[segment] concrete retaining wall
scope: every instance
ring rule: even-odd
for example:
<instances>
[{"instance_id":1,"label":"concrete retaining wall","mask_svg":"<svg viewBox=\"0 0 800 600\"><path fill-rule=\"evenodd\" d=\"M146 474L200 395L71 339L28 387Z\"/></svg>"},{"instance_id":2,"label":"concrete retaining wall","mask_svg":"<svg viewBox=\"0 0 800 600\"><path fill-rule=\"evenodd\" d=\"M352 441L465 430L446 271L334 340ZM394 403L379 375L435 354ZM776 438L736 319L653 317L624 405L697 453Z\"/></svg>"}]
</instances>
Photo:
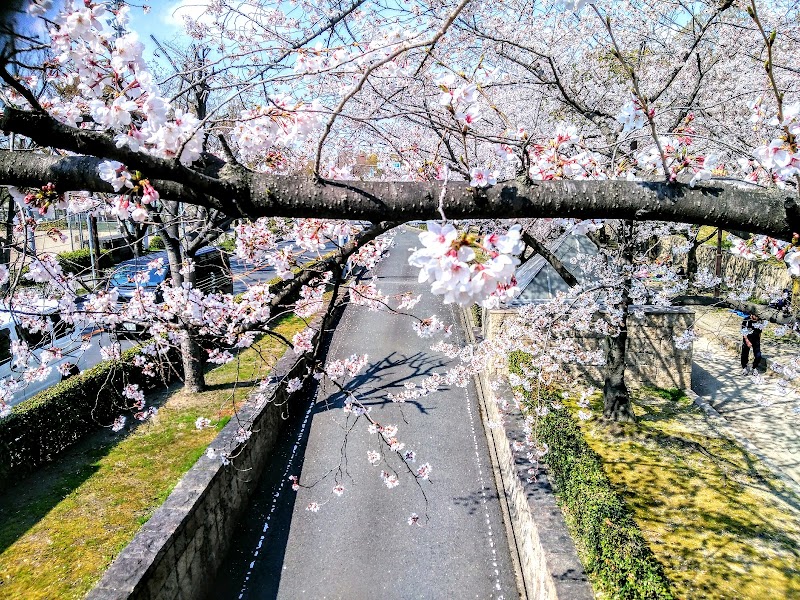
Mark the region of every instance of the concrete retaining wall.
<instances>
[{"instance_id":1,"label":"concrete retaining wall","mask_svg":"<svg viewBox=\"0 0 800 600\"><path fill-rule=\"evenodd\" d=\"M528 471L530 464L525 457L516 458L511 448L514 441L524 442L523 419L519 413L506 416L506 428L491 428L495 444L497 461L500 470L521 565L524 585L528 600L592 600L594 596L592 588L567 529L564 519L544 471L540 472L536 481L529 481ZM482 386L485 393L487 417L491 420L499 420L500 416L495 399L495 394L484 380ZM511 393L506 386L499 388L497 393L501 395L505 392L511 398Z\"/></svg>"},{"instance_id":2,"label":"concrete retaining wall","mask_svg":"<svg viewBox=\"0 0 800 600\"><path fill-rule=\"evenodd\" d=\"M791 277L787 268L783 265L778 265L764 261L750 260L732 254L725 249L722 254L722 275L723 279L732 281L737 285L748 279L755 281L757 295L766 298L770 295L791 286ZM704 245L698 248L697 255L699 268L705 268L714 273L717 248Z\"/></svg>"},{"instance_id":3,"label":"concrete retaining wall","mask_svg":"<svg viewBox=\"0 0 800 600\"><path fill-rule=\"evenodd\" d=\"M756 286L756 294L765 298L770 294L791 286L791 277L785 265L759 260L749 260L733 254L727 249L722 250L722 278L732 281L736 287L746 280L753 280ZM698 268L707 270L714 274L716 262L716 245L702 244L697 251ZM672 247L676 245L681 245L685 244L685 238L672 236L659 240L661 258L671 253ZM682 255L675 259L675 264L686 265L686 256Z\"/></svg>"},{"instance_id":4,"label":"concrete retaining wall","mask_svg":"<svg viewBox=\"0 0 800 600\"><path fill-rule=\"evenodd\" d=\"M269 402L259 405L251 399L241 407L237 419L231 420L212 443L211 448L229 450L233 462L225 467L219 458L211 459L204 455L184 476L164 503L142 527L130 544L122 551L87 598L91 600L117 600L128 598L140 600L195 599L205 598L210 584L229 547L231 532L248 503L284 422L280 412L286 410L287 397L284 386L274 383L264 392ZM304 374L306 367L304 360L294 366L296 358L291 351L275 365L271 374L279 378L287 374L291 377ZM240 423L251 424L252 436L244 444L235 440ZM308 396L308 390L292 395L298 405Z\"/></svg>"},{"instance_id":5,"label":"concrete retaining wall","mask_svg":"<svg viewBox=\"0 0 800 600\"><path fill-rule=\"evenodd\" d=\"M591 600L595 597L578 555L544 471L540 472L536 481L530 481L527 471L530 465L526 458L513 456L513 441L524 442L523 418L517 411L505 416L505 427L488 427L487 422L501 421L496 398L512 396L507 384L503 384L496 390L491 389L487 375L483 374L477 382L486 433L493 451L493 461L499 473L498 487L502 487L520 566L523 587L527 600ZM468 337L473 343L475 339L468 311L464 311Z\"/></svg>"},{"instance_id":6,"label":"concrete retaining wall","mask_svg":"<svg viewBox=\"0 0 800 600\"><path fill-rule=\"evenodd\" d=\"M644 317L640 319L632 315L628 319L629 335L626 350L626 383L632 387L691 388L692 355L691 348L684 350L675 347L673 339L693 327L694 313L689 307L659 307L645 306L640 308L644 313ZM483 332L487 340L500 333L505 322L517 314L515 309L492 309L483 313ZM569 365L567 370L572 375L586 378L595 384L603 383L603 370L597 365ZM591 351L604 348L604 338L596 334L580 334L584 347Z\"/></svg>"}]
</instances>

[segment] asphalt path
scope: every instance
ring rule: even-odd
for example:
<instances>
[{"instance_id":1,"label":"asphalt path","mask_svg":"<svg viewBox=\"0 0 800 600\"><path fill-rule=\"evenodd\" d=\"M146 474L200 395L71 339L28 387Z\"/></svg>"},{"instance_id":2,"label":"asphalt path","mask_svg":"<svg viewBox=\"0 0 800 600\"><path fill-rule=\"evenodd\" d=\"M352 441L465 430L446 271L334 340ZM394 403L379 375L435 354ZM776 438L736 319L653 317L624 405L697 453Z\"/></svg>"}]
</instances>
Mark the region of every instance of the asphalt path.
<instances>
[{"instance_id":1,"label":"asphalt path","mask_svg":"<svg viewBox=\"0 0 800 600\"><path fill-rule=\"evenodd\" d=\"M394 461L390 463L400 474L400 486L388 490L379 476L385 464L374 466L367 461L367 451L380 449L376 435L369 435L363 418L346 434L353 421L342 409L344 397L329 385L321 386L312 404L292 407L292 417L241 525L233 535L234 545L221 569L209 597L250 599L297 598L360 599L459 598L519 598L474 386L444 389L413 403L397 404L387 400L387 392L399 392L407 381L418 383L433 372L443 372L452 361L429 348L436 340L418 338L413 331L411 318L348 306L334 334L329 359L344 358L354 353L370 355L367 370L349 387L369 406L376 421L399 426L398 438L417 454L417 465L428 461L434 468L431 478L420 485ZM389 257L377 269L379 288L388 293L407 291L423 294L423 300L412 311L422 319L434 314L455 325L451 343L464 343L456 311L422 289L415 270L407 265L409 248L419 243L416 234L400 233ZM288 475L299 475L302 488L293 493ZM331 493L337 476L345 491L340 498ZM421 515L421 526L407 524L411 512ZM323 504L316 514L305 509L311 501Z\"/></svg>"}]
</instances>

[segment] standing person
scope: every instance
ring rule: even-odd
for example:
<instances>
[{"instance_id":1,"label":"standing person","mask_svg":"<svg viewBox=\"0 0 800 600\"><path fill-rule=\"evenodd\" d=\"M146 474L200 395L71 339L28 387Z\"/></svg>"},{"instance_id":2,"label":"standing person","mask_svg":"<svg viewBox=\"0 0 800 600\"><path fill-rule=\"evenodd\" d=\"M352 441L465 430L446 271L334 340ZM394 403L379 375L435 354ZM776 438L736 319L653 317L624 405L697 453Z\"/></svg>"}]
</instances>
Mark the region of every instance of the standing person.
<instances>
[{"instance_id":1,"label":"standing person","mask_svg":"<svg viewBox=\"0 0 800 600\"><path fill-rule=\"evenodd\" d=\"M765 324L757 315L751 313L743 320L741 333L743 337L741 353L741 364L743 374L748 375L752 373L756 373L762 359L761 346L761 336L762 330ZM753 354L753 359L752 368L748 367L749 352L752 348Z\"/></svg>"}]
</instances>

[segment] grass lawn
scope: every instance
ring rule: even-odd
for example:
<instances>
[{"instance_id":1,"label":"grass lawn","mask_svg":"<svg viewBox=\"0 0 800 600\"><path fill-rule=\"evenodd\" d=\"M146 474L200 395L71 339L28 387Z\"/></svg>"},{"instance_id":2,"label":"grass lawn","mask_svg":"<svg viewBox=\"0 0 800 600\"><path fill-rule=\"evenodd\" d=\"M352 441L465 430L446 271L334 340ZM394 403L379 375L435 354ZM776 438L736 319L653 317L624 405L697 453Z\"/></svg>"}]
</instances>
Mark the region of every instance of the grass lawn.
<instances>
[{"instance_id":1,"label":"grass lawn","mask_svg":"<svg viewBox=\"0 0 800 600\"><path fill-rule=\"evenodd\" d=\"M623 495L652 550L662 564L679 598L759 599L764 598L800 598L800 500L755 459L735 443L722 436L691 401L680 391L649 390L639 394L635 401L638 425L611 425L595 420L581 423L581 428L592 449L602 457L606 471L614 487ZM601 411L601 398L595 397L595 411Z\"/></svg>"},{"instance_id":2,"label":"grass lawn","mask_svg":"<svg viewBox=\"0 0 800 600\"><path fill-rule=\"evenodd\" d=\"M251 387L266 375L286 348L274 337L264 336L232 362L206 372L207 392L185 395L178 384L148 398L148 404L160 405L159 413L150 421L124 434L114 434L106 430L90 436L50 465L38 471L15 486L0 492L0 598L51 599L82 598L98 580L117 554L127 545L139 528L164 501L185 472L191 467L231 416L234 404L244 400ZM288 338L305 326L297 317L285 317L273 330ZM201 431L195 429L194 422L199 415L211 418L217 426Z\"/></svg>"}]
</instances>

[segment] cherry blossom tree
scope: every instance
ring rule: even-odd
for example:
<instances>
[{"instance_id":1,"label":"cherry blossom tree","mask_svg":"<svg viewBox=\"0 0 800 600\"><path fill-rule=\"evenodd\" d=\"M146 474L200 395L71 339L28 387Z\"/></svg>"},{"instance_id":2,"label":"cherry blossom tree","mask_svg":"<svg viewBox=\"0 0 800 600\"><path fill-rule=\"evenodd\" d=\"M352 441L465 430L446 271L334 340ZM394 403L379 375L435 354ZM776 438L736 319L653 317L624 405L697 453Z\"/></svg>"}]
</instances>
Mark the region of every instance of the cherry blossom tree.
<instances>
[{"instance_id":1,"label":"cherry blossom tree","mask_svg":"<svg viewBox=\"0 0 800 600\"><path fill-rule=\"evenodd\" d=\"M162 75L144 60L144 41L127 26L132 6L88 1L57 7L47 0L34 0L11 27L0 57L1 130L30 142L26 152L0 150L0 184L25 190L28 204L42 211L69 193L72 210L91 200L127 220L160 225L166 230L174 285L160 303L143 293L122 309L111 292L98 292L78 308L73 284L46 255L29 257L31 273L69 321L90 318L107 324L138 315L153 319L145 357L162 356L167 345L184 346L184 356L198 356L197 338L208 340L202 349L215 363L229 360L284 309L306 318L322 310L326 324L341 301L401 313L414 304L411 295L386 296L375 284L347 280L347 262L372 267L389 242L384 234L399 223L426 218L429 224L409 262L445 303L496 305L514 292L514 271L526 244L560 269L534 231L537 219L560 219L557 226L595 232L601 255L579 266L595 275L595 285L578 285L551 304L523 309L514 330L519 341L534 322L564 344L537 348L505 339L466 350L436 340L433 348L462 359L457 368L392 400L421 397L443 385L466 385L472 375L516 348L534 352L525 385L551 384L559 362L595 360L584 349L563 342L569 328L591 328L606 336L606 417L623 420L633 416L624 379L624 351L629 311L644 301L666 304L685 294L688 285L708 289L709 273L691 273L692 280L666 269L657 290L645 282L652 267L651 239L677 233L697 242L699 225L752 233L751 252L779 254L793 270L800 264L798 186L800 173L796 3L747 1L650 3L638 0L583 2L505 0L490 6L468 0L428 3L244 1L235 9L223 0L210 0L185 16L186 43L159 46L172 71ZM240 299L196 290L191 277L191 250L233 219L245 219L237 229L237 253L244 259L273 266L286 282L275 289L253 285ZM301 250L315 252L328 240L338 248L316 271L292 274L292 255L279 247L268 217L287 218L285 233ZM364 357L326 361L320 356L309 374L336 382L364 367ZM380 430L354 394L347 409L377 431L398 460L409 462L392 430ZM410 321L423 338L443 335L449 327L434 316ZM358 147L377 157L375 170L356 174L348 155ZM7 299L35 318L37 299L12 288ZM175 227L180 212L199 224L198 237L186 241ZM286 342L298 353L321 347L307 331ZM730 302L747 300L746 290L735 290ZM142 404L137 390L127 390L133 404ZM674 343L691 344L691 331ZM105 23L113 9L114 30ZM412 476L426 479L428 467Z\"/></svg>"}]
</instances>

